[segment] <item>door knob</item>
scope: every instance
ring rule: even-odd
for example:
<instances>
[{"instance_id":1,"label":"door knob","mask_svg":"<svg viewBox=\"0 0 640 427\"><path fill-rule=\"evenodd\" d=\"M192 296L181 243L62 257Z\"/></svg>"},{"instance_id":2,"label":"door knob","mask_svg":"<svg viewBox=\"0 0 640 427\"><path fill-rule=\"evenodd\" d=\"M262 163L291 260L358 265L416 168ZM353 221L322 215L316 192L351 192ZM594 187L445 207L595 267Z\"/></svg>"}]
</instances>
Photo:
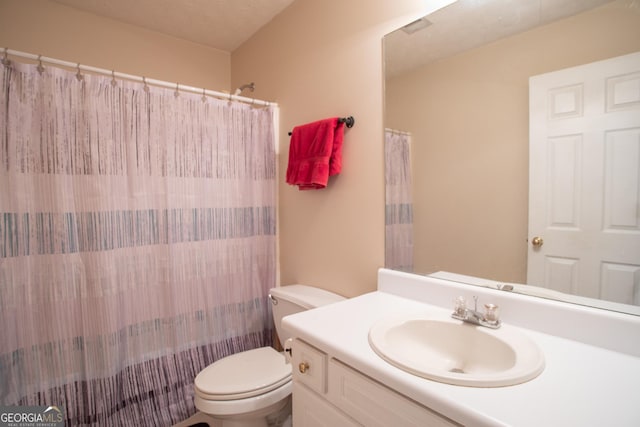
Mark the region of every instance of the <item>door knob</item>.
<instances>
[{"instance_id":1,"label":"door knob","mask_svg":"<svg viewBox=\"0 0 640 427\"><path fill-rule=\"evenodd\" d=\"M533 238L531 242L533 246L538 248L542 246L544 242L542 238L537 236Z\"/></svg>"}]
</instances>

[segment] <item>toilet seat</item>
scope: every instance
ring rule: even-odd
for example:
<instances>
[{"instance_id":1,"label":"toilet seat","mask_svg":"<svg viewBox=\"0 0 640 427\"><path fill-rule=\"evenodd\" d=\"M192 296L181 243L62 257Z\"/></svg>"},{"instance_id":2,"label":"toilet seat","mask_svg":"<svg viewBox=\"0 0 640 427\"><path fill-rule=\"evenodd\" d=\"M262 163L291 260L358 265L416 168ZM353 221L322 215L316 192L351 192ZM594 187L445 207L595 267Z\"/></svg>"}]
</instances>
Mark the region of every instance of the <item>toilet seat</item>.
<instances>
[{"instance_id":1,"label":"toilet seat","mask_svg":"<svg viewBox=\"0 0 640 427\"><path fill-rule=\"evenodd\" d=\"M228 356L213 363L200 372L195 379L195 394L204 400L215 401L224 401L244 399L262 395L280 387L291 381L291 365L287 363L284 356L271 347L263 347L238 353Z\"/></svg>"}]
</instances>

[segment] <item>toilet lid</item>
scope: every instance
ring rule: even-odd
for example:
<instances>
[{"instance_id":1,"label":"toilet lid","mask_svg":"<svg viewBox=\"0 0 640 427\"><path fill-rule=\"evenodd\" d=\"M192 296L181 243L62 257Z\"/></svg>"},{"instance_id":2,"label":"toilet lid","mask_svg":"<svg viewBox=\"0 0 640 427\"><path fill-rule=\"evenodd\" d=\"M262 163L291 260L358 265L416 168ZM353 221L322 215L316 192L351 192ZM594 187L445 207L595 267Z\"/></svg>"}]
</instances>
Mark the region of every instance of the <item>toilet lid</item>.
<instances>
[{"instance_id":1,"label":"toilet lid","mask_svg":"<svg viewBox=\"0 0 640 427\"><path fill-rule=\"evenodd\" d=\"M195 392L203 398L210 400L231 400L251 397L265 393L287 383L291 378L291 365L287 363L284 356L271 347L260 348L237 353L214 362L199 373L195 380Z\"/></svg>"}]
</instances>

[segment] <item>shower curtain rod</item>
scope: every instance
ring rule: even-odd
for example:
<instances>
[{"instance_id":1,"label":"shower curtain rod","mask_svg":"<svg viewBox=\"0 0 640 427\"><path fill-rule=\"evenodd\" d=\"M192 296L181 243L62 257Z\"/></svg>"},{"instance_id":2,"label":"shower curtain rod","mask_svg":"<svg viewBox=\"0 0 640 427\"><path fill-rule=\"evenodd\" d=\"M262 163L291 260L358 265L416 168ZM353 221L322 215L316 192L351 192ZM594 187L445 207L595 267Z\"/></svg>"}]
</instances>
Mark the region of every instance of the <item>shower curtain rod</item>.
<instances>
[{"instance_id":1,"label":"shower curtain rod","mask_svg":"<svg viewBox=\"0 0 640 427\"><path fill-rule=\"evenodd\" d=\"M398 130L390 128L385 128L385 131L401 135L410 136L411 136L411 134L410 132Z\"/></svg>"},{"instance_id":2,"label":"shower curtain rod","mask_svg":"<svg viewBox=\"0 0 640 427\"><path fill-rule=\"evenodd\" d=\"M43 62L88 72L106 75L122 79L130 80L161 87L173 89L177 91L188 92L205 95L218 98L232 100L262 106L277 106L277 103L266 101L200 88L148 78L114 71L70 62L57 59L4 48L2 63L7 60L7 55L24 58L37 61L41 64Z\"/></svg>"}]
</instances>

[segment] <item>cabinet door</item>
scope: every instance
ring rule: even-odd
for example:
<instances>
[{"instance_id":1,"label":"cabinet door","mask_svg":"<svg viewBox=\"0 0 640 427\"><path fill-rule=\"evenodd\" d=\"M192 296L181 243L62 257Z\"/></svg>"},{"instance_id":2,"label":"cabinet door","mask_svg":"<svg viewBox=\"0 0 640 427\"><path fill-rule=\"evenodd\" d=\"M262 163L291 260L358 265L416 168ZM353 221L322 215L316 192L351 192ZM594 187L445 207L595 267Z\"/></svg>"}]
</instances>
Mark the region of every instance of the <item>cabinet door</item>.
<instances>
[{"instance_id":1,"label":"cabinet door","mask_svg":"<svg viewBox=\"0 0 640 427\"><path fill-rule=\"evenodd\" d=\"M329 385L328 400L363 425L375 427L411 427L415 426L436 427L451 427L460 425L442 416L371 379L332 358L329 362Z\"/></svg>"},{"instance_id":2,"label":"cabinet door","mask_svg":"<svg viewBox=\"0 0 640 427\"><path fill-rule=\"evenodd\" d=\"M294 380L293 387L293 426L298 427L335 427L339 426L350 427L355 427L359 425L326 401L305 386Z\"/></svg>"},{"instance_id":3,"label":"cabinet door","mask_svg":"<svg viewBox=\"0 0 640 427\"><path fill-rule=\"evenodd\" d=\"M318 349L300 340L296 339L293 344L292 349L292 364L293 376L295 380L303 383L311 389L321 394L326 393L326 373L327 355Z\"/></svg>"}]
</instances>

